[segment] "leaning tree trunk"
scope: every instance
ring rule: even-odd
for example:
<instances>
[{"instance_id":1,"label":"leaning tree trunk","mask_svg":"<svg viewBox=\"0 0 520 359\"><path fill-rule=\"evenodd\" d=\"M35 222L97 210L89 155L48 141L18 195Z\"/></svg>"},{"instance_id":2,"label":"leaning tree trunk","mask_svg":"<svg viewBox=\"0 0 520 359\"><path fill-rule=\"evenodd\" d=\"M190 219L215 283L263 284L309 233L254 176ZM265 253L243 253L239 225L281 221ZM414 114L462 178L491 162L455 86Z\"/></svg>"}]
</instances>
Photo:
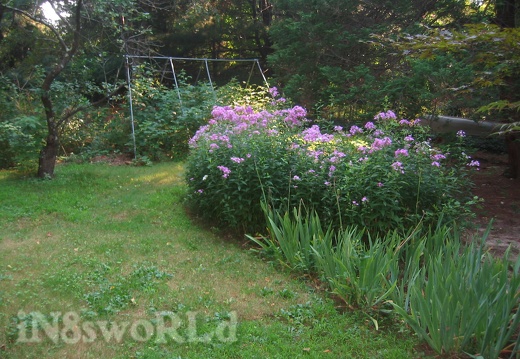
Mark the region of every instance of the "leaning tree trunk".
<instances>
[{"instance_id":1,"label":"leaning tree trunk","mask_svg":"<svg viewBox=\"0 0 520 359\"><path fill-rule=\"evenodd\" d=\"M58 124L56 120L56 115L54 109L53 103L49 94L51 85L56 75L54 74L60 72L55 67L54 73L51 72L47 75L42 86L43 92L41 96L41 100L43 105L47 124L47 136L45 145L40 152L37 176L40 178L53 178L59 147L59 137Z\"/></svg>"},{"instance_id":2,"label":"leaning tree trunk","mask_svg":"<svg viewBox=\"0 0 520 359\"><path fill-rule=\"evenodd\" d=\"M54 121L48 121L48 132L45 145L40 152L38 170L37 174L39 178L50 178L54 177L54 172L59 149L59 139L58 130L56 125Z\"/></svg>"}]
</instances>

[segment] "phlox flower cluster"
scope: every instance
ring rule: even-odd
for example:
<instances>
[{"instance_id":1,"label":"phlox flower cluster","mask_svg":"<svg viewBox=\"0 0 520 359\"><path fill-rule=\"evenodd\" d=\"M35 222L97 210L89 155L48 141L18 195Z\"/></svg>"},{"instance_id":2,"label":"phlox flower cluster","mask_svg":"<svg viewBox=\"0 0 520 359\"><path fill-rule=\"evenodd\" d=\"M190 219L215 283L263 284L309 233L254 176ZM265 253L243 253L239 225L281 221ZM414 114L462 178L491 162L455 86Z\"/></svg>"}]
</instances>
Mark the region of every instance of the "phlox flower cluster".
<instances>
[{"instance_id":1,"label":"phlox flower cluster","mask_svg":"<svg viewBox=\"0 0 520 359\"><path fill-rule=\"evenodd\" d=\"M395 156L396 157L403 156L408 157L409 155L408 150L406 149L401 149L403 148L399 149L398 149L394 152Z\"/></svg>"},{"instance_id":2,"label":"phlox flower cluster","mask_svg":"<svg viewBox=\"0 0 520 359\"><path fill-rule=\"evenodd\" d=\"M190 148L197 148L201 142L208 141L212 144L213 150L224 146L228 148L233 147L229 140L229 135L239 135L245 132L250 136L265 133L275 136L280 134L283 125L288 128L292 128L300 126L306 121L306 110L299 105L289 109L270 111L264 110L256 112L249 106L215 106L212 111L212 116L207 125L202 126L189 141Z\"/></svg>"},{"instance_id":3,"label":"phlox flower cluster","mask_svg":"<svg viewBox=\"0 0 520 359\"><path fill-rule=\"evenodd\" d=\"M248 213L244 206L260 202L261 193L271 195L273 203L281 206L291 204L297 205L302 201L329 214L332 220L337 220L338 214L332 213L337 210L349 220L359 225L368 226L371 218L375 227L381 218L387 215L397 221L408 213L442 207L442 203L423 202L419 195L428 192L427 201L443 201L452 197L446 187L445 173L454 173L452 155L447 151L442 152L434 147L417 126L418 121L398 120L394 112L388 111L377 114L373 120L362 125L345 128L337 125L332 133L326 133L317 125L305 126L306 111L298 106L285 110L255 111L249 107L225 107L214 107L209 123L200 128L190 142L193 153L197 154L189 166L195 170L189 171L191 193L198 198L200 209L219 217L218 207L225 206L227 219L241 224L249 218L262 218L262 212ZM462 167L476 167L479 163L468 158L463 159ZM417 183L427 189L418 194ZM271 92L274 97L278 95L276 89ZM236 198L242 198L247 204L242 203Z\"/></svg>"},{"instance_id":4,"label":"phlox flower cluster","mask_svg":"<svg viewBox=\"0 0 520 359\"><path fill-rule=\"evenodd\" d=\"M334 139L334 135L330 134L322 134L320 129L318 125L314 125L309 128L305 130L301 133L304 140L308 142L329 142L333 140Z\"/></svg>"},{"instance_id":5,"label":"phlox flower cluster","mask_svg":"<svg viewBox=\"0 0 520 359\"><path fill-rule=\"evenodd\" d=\"M293 108L275 111L274 114L283 118L283 122L290 127L296 127L300 126L307 121L306 118L307 112L303 107L299 106L294 106Z\"/></svg>"},{"instance_id":6,"label":"phlox flower cluster","mask_svg":"<svg viewBox=\"0 0 520 359\"><path fill-rule=\"evenodd\" d=\"M222 177L224 178L228 178L231 173L231 171L228 167L224 166L217 166L217 167L222 173Z\"/></svg>"},{"instance_id":7,"label":"phlox flower cluster","mask_svg":"<svg viewBox=\"0 0 520 359\"><path fill-rule=\"evenodd\" d=\"M394 120L398 117L396 115L393 111L389 110L388 111L379 113L373 118L376 120Z\"/></svg>"},{"instance_id":8,"label":"phlox flower cluster","mask_svg":"<svg viewBox=\"0 0 520 359\"><path fill-rule=\"evenodd\" d=\"M404 174L404 170L403 165L401 162L397 161L395 162L393 162L391 166L394 170L403 174Z\"/></svg>"},{"instance_id":9,"label":"phlox flower cluster","mask_svg":"<svg viewBox=\"0 0 520 359\"><path fill-rule=\"evenodd\" d=\"M376 138L373 142L368 152L371 153L378 151L384 148L384 147L388 147L392 145L392 139L389 137L385 136L384 138Z\"/></svg>"}]
</instances>

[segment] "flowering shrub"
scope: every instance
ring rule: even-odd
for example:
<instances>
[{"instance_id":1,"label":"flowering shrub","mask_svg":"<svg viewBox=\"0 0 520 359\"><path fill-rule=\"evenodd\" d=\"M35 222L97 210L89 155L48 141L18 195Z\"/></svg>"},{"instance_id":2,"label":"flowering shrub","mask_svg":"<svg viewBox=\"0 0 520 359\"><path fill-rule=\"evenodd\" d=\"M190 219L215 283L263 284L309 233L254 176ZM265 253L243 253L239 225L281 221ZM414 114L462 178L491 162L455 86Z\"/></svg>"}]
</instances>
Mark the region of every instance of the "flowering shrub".
<instances>
[{"instance_id":1,"label":"flowering shrub","mask_svg":"<svg viewBox=\"0 0 520 359\"><path fill-rule=\"evenodd\" d=\"M191 152L187 162L187 180L189 188L189 203L196 212L204 218L216 221L219 226L250 231L261 231L266 223L259 203L263 198L276 208L284 210L303 204L319 213L321 218L339 228L348 225L359 225L374 233L410 226L422 219L428 222L436 222L441 215L447 221L467 212L471 203L466 197L468 187L463 168L477 163L464 155L459 144L443 151L433 146L427 138L428 127L419 126L419 120L398 120L392 110L375 115L374 121L347 129L335 127L333 133L322 133L318 125L306 126L305 110L297 106L289 109L255 111L249 107L214 107L209 123L200 128L190 142Z\"/></svg>"}]
</instances>

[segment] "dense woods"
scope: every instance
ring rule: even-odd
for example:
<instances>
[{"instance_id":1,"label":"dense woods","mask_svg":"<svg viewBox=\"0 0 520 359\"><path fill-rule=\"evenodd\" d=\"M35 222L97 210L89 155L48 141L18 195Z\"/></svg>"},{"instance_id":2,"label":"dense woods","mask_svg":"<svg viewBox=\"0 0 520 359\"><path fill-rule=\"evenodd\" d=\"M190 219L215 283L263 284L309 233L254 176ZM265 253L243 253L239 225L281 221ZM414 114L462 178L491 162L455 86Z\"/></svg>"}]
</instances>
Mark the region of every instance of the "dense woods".
<instances>
[{"instance_id":1,"label":"dense woods","mask_svg":"<svg viewBox=\"0 0 520 359\"><path fill-rule=\"evenodd\" d=\"M100 114L101 109L114 113L114 94L124 94L125 74L124 55L156 55L207 58L258 58L271 83L279 88L288 99L306 108L312 118L350 123L368 118L382 109L391 109L408 118L429 114L455 115L473 119L511 123L510 131L514 130L519 117L519 3L515 0L466 1L456 0L426 1L306 0L234 0L168 1L164 0L48 1L60 16L57 21L49 19L42 9L42 2L3 0L0 7L0 114L0 167L16 166L35 158L35 151L39 151L39 177L52 176L56 158L64 150L79 151L67 142L77 142L83 128L108 117ZM215 73L226 71L233 73L227 65L215 63L212 69ZM195 76L198 69L186 67L187 76ZM120 97L117 110L123 109L125 98Z\"/></svg>"}]
</instances>

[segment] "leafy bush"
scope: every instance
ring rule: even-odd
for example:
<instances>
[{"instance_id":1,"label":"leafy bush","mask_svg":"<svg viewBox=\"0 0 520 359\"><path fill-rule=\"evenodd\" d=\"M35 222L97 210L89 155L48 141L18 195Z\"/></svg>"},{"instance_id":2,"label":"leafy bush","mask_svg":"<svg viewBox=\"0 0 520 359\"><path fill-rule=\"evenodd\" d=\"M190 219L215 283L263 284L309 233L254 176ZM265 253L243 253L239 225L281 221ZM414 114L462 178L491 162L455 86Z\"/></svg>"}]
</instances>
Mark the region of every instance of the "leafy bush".
<instances>
[{"instance_id":1,"label":"leafy bush","mask_svg":"<svg viewBox=\"0 0 520 359\"><path fill-rule=\"evenodd\" d=\"M23 166L27 169L36 164L40 147L40 142L44 135L44 129L42 120L34 116L21 116L5 121L0 121L0 168L17 167Z\"/></svg>"},{"instance_id":2,"label":"leafy bush","mask_svg":"<svg viewBox=\"0 0 520 359\"><path fill-rule=\"evenodd\" d=\"M435 223L441 217L448 221L468 212L473 200L467 197L469 186L464 176L466 165L478 165L461 151L461 142L443 152L431 144L427 137L428 127L418 125L419 121L397 120L395 114L390 111L378 114L373 122L367 122L363 128L353 126L347 130L337 126L332 134L322 133L318 125L305 128L305 110L298 106L288 109L254 110L250 107L214 107L209 124L200 128L190 142L192 150L187 162L187 179L190 190L189 201L195 212L223 227L253 231L262 231L264 226L262 211L259 204L263 197L276 209L287 209L304 204L318 213L324 222L332 223L334 228L354 225L364 228L373 235L393 229L412 227L422 219L426 223ZM273 101L274 106L284 102Z\"/></svg>"},{"instance_id":3,"label":"leafy bush","mask_svg":"<svg viewBox=\"0 0 520 359\"><path fill-rule=\"evenodd\" d=\"M4 76L0 75L0 115L0 168L16 167L30 169L36 162L40 148L41 142L45 134L44 120L35 108L38 99L34 92L27 90L17 88L10 79Z\"/></svg>"},{"instance_id":4,"label":"leafy bush","mask_svg":"<svg viewBox=\"0 0 520 359\"><path fill-rule=\"evenodd\" d=\"M209 115L212 107L215 103L215 95L209 84L189 85L180 79L181 83L178 89L171 89L146 76L140 75L135 78L133 88L133 103L135 126L136 147L139 153L155 160L177 157L186 155L188 148L188 141Z\"/></svg>"},{"instance_id":5,"label":"leafy bush","mask_svg":"<svg viewBox=\"0 0 520 359\"><path fill-rule=\"evenodd\" d=\"M245 87L234 79L226 85L216 88L207 83L190 84L187 76L181 73L178 77L178 88L170 88L151 77L147 72L136 74L133 86L133 107L134 113L136 145L138 153L154 160L159 160L165 158L182 158L186 156L189 149L188 142L198 128L204 125L210 116L213 106L219 103L232 103L236 105L255 104L266 104L265 89L253 86Z\"/></svg>"}]
</instances>

